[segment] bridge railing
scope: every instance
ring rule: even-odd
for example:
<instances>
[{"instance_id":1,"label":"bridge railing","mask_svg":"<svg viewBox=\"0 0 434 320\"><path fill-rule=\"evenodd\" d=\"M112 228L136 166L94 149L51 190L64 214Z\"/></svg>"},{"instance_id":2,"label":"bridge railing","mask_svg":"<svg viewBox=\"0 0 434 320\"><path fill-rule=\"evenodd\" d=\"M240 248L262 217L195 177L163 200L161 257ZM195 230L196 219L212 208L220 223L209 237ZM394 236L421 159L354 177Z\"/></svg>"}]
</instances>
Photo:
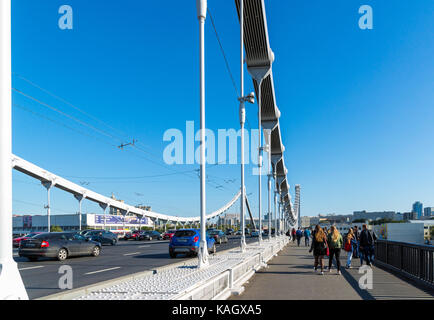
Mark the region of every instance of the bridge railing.
<instances>
[{"instance_id":1,"label":"bridge railing","mask_svg":"<svg viewBox=\"0 0 434 320\"><path fill-rule=\"evenodd\" d=\"M377 240L375 255L375 261L381 265L391 269L411 278L418 280L424 284L434 287L434 246L421 245L387 240Z\"/></svg>"}]
</instances>

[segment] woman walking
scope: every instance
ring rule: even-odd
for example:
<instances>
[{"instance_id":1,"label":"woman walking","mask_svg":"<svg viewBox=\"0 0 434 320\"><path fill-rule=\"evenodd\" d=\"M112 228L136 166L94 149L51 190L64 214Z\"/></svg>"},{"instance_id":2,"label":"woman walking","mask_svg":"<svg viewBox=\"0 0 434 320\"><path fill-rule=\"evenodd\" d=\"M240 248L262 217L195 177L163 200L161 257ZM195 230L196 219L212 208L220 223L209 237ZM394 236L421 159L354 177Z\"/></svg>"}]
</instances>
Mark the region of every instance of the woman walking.
<instances>
[{"instance_id":1,"label":"woman walking","mask_svg":"<svg viewBox=\"0 0 434 320\"><path fill-rule=\"evenodd\" d=\"M347 251L347 258L346 267L347 269L351 268L352 255L353 255L354 248L357 244L354 233L352 228L350 228L346 236L345 245L344 249Z\"/></svg>"},{"instance_id":2,"label":"woman walking","mask_svg":"<svg viewBox=\"0 0 434 320\"><path fill-rule=\"evenodd\" d=\"M319 225L316 225L311 248L310 248L309 252L313 252L315 259L314 266L314 270L317 271L318 265L319 263L321 266L321 273L319 274L323 275L324 273L324 263L323 259L325 254L326 254L327 248L327 242L326 235L323 230Z\"/></svg>"},{"instance_id":3,"label":"woman walking","mask_svg":"<svg viewBox=\"0 0 434 320\"><path fill-rule=\"evenodd\" d=\"M337 270L337 274L340 275L341 274L340 269L341 265L340 260L340 255L341 249L343 245L343 239L341 235L335 226L331 226L330 232L327 239L329 247L329 270L327 271L331 272L331 269L333 260L333 256L335 256L336 260Z\"/></svg>"}]
</instances>

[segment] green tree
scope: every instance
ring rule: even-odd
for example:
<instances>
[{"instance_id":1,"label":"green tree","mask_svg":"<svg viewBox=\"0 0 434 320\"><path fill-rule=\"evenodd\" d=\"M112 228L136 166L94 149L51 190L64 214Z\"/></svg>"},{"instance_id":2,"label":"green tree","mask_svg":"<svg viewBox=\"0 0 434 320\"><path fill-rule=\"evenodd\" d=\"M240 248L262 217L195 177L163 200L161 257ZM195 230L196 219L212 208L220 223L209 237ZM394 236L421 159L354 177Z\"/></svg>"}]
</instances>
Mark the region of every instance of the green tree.
<instances>
[{"instance_id":1,"label":"green tree","mask_svg":"<svg viewBox=\"0 0 434 320\"><path fill-rule=\"evenodd\" d=\"M59 226L53 225L55 226L51 226L50 228L50 232L63 232L62 228Z\"/></svg>"}]
</instances>

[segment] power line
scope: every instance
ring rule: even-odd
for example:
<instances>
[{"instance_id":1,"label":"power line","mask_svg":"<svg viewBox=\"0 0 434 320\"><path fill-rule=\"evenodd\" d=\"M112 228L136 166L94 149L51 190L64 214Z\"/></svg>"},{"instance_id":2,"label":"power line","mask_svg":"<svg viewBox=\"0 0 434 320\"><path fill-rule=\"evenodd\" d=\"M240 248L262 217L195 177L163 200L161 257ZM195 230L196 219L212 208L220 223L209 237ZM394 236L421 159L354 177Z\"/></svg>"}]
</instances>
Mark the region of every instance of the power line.
<instances>
[{"instance_id":1,"label":"power line","mask_svg":"<svg viewBox=\"0 0 434 320\"><path fill-rule=\"evenodd\" d=\"M237 97L239 97L238 89L229 65L226 55L221 42L211 13L208 6L207 10L210 18L211 23L213 28L218 42L220 47L221 52L223 56L226 66L226 68L229 74L233 86L236 93Z\"/></svg>"}]
</instances>

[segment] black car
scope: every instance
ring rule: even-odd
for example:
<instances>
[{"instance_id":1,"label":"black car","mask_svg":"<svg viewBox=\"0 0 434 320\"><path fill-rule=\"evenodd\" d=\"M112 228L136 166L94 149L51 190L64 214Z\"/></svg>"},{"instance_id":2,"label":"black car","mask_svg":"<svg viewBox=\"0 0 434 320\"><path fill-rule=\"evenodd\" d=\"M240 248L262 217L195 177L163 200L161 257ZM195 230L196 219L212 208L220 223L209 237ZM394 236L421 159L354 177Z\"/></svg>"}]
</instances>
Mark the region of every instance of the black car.
<instances>
[{"instance_id":1,"label":"black car","mask_svg":"<svg viewBox=\"0 0 434 320\"><path fill-rule=\"evenodd\" d=\"M225 235L233 235L235 233L234 229L230 228L227 228L225 233L227 234Z\"/></svg>"},{"instance_id":2,"label":"black car","mask_svg":"<svg viewBox=\"0 0 434 320\"><path fill-rule=\"evenodd\" d=\"M93 230L84 234L84 236L90 240L94 241L99 242L103 245L104 244L116 245L118 239L117 235L109 231L101 230Z\"/></svg>"},{"instance_id":3,"label":"black car","mask_svg":"<svg viewBox=\"0 0 434 320\"><path fill-rule=\"evenodd\" d=\"M79 233L73 232L52 232L50 233L43 233L29 239L22 241L18 253L19 257L27 257L30 261L34 261L41 257L57 258L60 262L71 256L81 256L90 255L95 257L100 255L101 249L101 243L87 239Z\"/></svg>"},{"instance_id":4,"label":"black car","mask_svg":"<svg viewBox=\"0 0 434 320\"><path fill-rule=\"evenodd\" d=\"M138 239L136 237L136 240L162 240L163 238L163 236L157 231L143 231L139 234Z\"/></svg>"},{"instance_id":5,"label":"black car","mask_svg":"<svg viewBox=\"0 0 434 320\"><path fill-rule=\"evenodd\" d=\"M228 238L224 232L220 230L208 230L207 233L209 237L214 238L215 242L219 244L226 243L228 243Z\"/></svg>"}]
</instances>

